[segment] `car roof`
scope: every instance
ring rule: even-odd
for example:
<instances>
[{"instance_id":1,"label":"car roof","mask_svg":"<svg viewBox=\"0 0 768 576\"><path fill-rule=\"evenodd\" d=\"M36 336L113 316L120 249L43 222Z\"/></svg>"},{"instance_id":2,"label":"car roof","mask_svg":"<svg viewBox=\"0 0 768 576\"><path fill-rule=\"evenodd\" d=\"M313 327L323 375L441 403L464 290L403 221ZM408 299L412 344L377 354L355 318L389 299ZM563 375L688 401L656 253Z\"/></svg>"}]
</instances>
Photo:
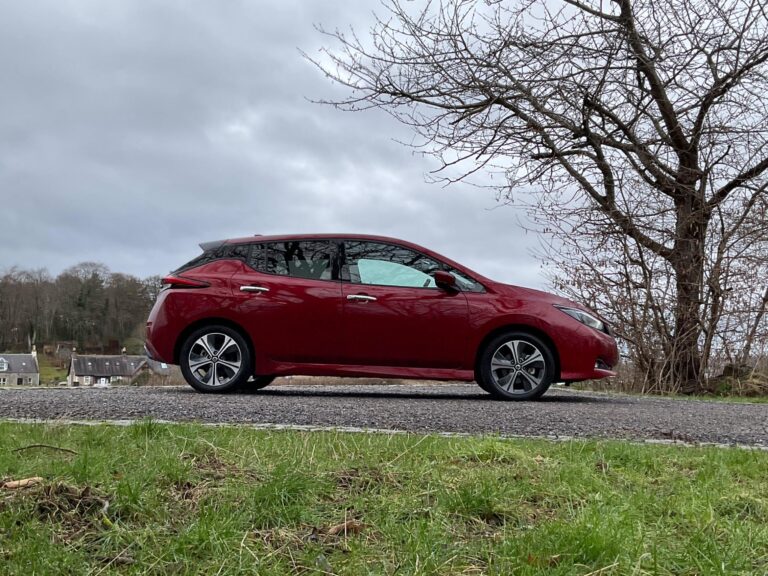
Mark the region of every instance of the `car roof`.
<instances>
[{"instance_id":1,"label":"car roof","mask_svg":"<svg viewBox=\"0 0 768 576\"><path fill-rule=\"evenodd\" d=\"M407 241L397 238L378 235L346 233L325 233L311 234L304 233L300 234L266 235L258 234L253 236L243 237L226 240L227 243L243 243L298 240L327 239L334 239L343 240L347 239L376 241L387 242L393 242L398 244L409 245L422 249L422 247Z\"/></svg>"},{"instance_id":2,"label":"car roof","mask_svg":"<svg viewBox=\"0 0 768 576\"><path fill-rule=\"evenodd\" d=\"M320 233L318 234L296 234L274 235L258 235L229 239L223 242L230 244L272 242L282 241L323 239L332 240L361 240L395 244L416 250L443 262L461 271L469 274L481 282L492 283L492 280L476 272L468 267L423 246L404 240L392 237L378 235L345 233Z\"/></svg>"}]
</instances>

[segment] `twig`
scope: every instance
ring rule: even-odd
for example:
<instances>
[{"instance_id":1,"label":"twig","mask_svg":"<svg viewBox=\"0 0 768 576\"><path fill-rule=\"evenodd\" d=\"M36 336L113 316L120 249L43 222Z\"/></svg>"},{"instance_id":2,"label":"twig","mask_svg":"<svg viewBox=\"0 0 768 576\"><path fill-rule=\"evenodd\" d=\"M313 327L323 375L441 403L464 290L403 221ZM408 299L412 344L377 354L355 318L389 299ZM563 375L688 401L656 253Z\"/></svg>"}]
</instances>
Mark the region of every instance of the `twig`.
<instances>
[{"instance_id":1,"label":"twig","mask_svg":"<svg viewBox=\"0 0 768 576\"><path fill-rule=\"evenodd\" d=\"M45 444L33 444L26 446L22 447L12 450L13 453L23 451L28 449L41 448L46 448L60 451L76 455L79 453L70 449L51 445Z\"/></svg>"}]
</instances>

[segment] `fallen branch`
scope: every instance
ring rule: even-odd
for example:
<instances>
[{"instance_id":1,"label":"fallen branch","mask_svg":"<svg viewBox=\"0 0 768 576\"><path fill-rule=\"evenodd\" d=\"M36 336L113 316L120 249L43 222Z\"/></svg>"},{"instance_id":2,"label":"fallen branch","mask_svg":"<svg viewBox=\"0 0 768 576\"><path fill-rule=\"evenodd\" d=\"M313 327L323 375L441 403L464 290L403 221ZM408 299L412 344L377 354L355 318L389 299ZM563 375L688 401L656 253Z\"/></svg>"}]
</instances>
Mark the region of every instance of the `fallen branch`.
<instances>
[{"instance_id":1,"label":"fallen branch","mask_svg":"<svg viewBox=\"0 0 768 576\"><path fill-rule=\"evenodd\" d=\"M44 481L43 477L33 477L29 478L4 482L0 482L0 488L9 489L20 489L30 487L40 483Z\"/></svg>"},{"instance_id":2,"label":"fallen branch","mask_svg":"<svg viewBox=\"0 0 768 576\"><path fill-rule=\"evenodd\" d=\"M22 447L12 450L14 453L30 449L41 448L46 448L60 451L75 455L78 455L78 452L70 449L51 445L45 444L34 444Z\"/></svg>"}]
</instances>

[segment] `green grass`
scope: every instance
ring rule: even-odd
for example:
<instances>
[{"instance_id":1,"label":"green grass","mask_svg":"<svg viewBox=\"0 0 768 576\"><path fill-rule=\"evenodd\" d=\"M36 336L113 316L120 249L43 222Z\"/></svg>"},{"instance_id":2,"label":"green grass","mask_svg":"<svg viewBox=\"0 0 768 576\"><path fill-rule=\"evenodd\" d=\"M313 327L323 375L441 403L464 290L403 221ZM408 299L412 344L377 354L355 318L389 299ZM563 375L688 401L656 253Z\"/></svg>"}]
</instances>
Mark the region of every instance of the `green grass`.
<instances>
[{"instance_id":1,"label":"green grass","mask_svg":"<svg viewBox=\"0 0 768 576\"><path fill-rule=\"evenodd\" d=\"M67 368L59 368L54 364L52 359L42 354L38 354L38 364L40 372L40 383L43 384L57 383L66 379L67 375Z\"/></svg>"},{"instance_id":2,"label":"green grass","mask_svg":"<svg viewBox=\"0 0 768 576\"><path fill-rule=\"evenodd\" d=\"M38 476L45 480L36 486L16 491L0 488L0 574L402 574L695 575L768 574L768 453L741 449L671 447L595 441L556 442L433 436L280 431L159 424L147 420L130 427L0 424L0 480ZM34 444L44 444L76 451L71 453Z\"/></svg>"},{"instance_id":3,"label":"green grass","mask_svg":"<svg viewBox=\"0 0 768 576\"><path fill-rule=\"evenodd\" d=\"M677 400L748 404L759 404L768 403L768 395L758 396L751 396L703 394L697 395L669 394L655 394L643 393L631 390L611 389L609 385L588 381L572 384L571 388L574 391L579 391L615 395L624 395L641 398L661 398Z\"/></svg>"}]
</instances>

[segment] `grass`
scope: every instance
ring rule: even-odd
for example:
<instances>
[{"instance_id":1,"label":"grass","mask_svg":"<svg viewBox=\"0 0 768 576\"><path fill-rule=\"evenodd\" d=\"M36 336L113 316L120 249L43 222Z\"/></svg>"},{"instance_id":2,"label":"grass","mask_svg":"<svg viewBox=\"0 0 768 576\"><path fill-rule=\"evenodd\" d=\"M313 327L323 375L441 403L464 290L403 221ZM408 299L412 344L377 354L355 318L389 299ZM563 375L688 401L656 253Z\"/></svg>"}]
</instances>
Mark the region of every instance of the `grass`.
<instances>
[{"instance_id":1,"label":"grass","mask_svg":"<svg viewBox=\"0 0 768 576\"><path fill-rule=\"evenodd\" d=\"M749 404L761 404L768 403L768 395L754 396L748 396L732 394L713 394L709 393L697 395L689 395L668 393L660 394L643 393L643 392L630 389L624 389L620 386L612 387L610 381L606 383L599 381L586 381L572 384L570 388L577 391L605 393L614 395L621 394L635 397L650 398L665 398L678 400L732 403Z\"/></svg>"},{"instance_id":2,"label":"grass","mask_svg":"<svg viewBox=\"0 0 768 576\"><path fill-rule=\"evenodd\" d=\"M768 453L741 449L658 446L598 441L547 442L480 438L255 430L241 427L212 428L193 425L164 425L149 420L127 427L0 423L0 481L38 476L43 481L25 489L0 489L0 574L387 574L653 575L762 574L768 573Z\"/></svg>"},{"instance_id":3,"label":"grass","mask_svg":"<svg viewBox=\"0 0 768 576\"><path fill-rule=\"evenodd\" d=\"M38 364L40 372L40 383L43 384L57 383L66 379L67 375L67 369L57 367L52 359L43 354L38 354Z\"/></svg>"}]
</instances>

